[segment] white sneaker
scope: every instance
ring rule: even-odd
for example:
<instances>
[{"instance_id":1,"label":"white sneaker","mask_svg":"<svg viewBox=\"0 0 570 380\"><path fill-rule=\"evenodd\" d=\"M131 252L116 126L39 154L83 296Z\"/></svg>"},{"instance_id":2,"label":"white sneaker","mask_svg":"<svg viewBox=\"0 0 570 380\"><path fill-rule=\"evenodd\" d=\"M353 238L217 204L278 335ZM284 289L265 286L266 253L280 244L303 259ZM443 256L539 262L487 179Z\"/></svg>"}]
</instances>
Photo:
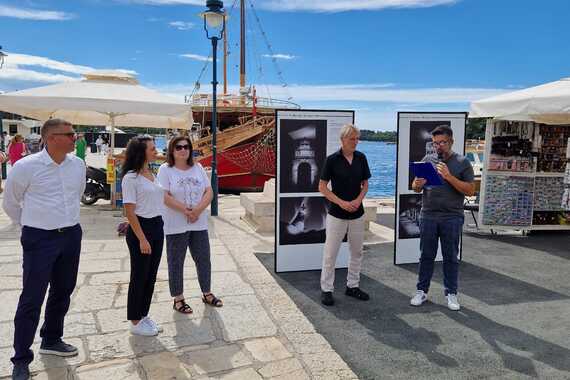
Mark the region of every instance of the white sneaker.
<instances>
[{"instance_id":1,"label":"white sneaker","mask_svg":"<svg viewBox=\"0 0 570 380\"><path fill-rule=\"evenodd\" d=\"M426 300L427 302L427 295L424 291L420 290L417 290L416 293L412 299L411 298L410 304L413 306L421 306Z\"/></svg>"},{"instance_id":2,"label":"white sneaker","mask_svg":"<svg viewBox=\"0 0 570 380\"><path fill-rule=\"evenodd\" d=\"M163 329L160 325L159 327L156 322L151 319L147 316L145 318L144 316L142 321L144 321L149 324L154 328L160 333L164 332L163 331Z\"/></svg>"},{"instance_id":3,"label":"white sneaker","mask_svg":"<svg viewBox=\"0 0 570 380\"><path fill-rule=\"evenodd\" d=\"M154 336L158 335L158 330L153 327L150 323L147 323L145 319L141 319L137 325L135 325L131 324L131 326L130 330L133 335L148 336Z\"/></svg>"},{"instance_id":4,"label":"white sneaker","mask_svg":"<svg viewBox=\"0 0 570 380\"><path fill-rule=\"evenodd\" d=\"M458 301L457 296L456 294L448 294L447 297L448 304L448 308L453 311L457 311L460 310L460 305Z\"/></svg>"}]
</instances>

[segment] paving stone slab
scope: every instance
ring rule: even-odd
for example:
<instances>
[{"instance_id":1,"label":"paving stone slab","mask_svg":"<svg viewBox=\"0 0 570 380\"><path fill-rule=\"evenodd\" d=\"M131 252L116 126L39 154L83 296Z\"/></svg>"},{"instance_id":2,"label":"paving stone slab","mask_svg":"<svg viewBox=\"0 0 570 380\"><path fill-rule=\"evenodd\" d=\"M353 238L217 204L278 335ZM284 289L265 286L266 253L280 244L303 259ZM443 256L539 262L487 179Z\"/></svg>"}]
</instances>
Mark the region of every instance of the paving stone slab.
<instances>
[{"instance_id":1,"label":"paving stone slab","mask_svg":"<svg viewBox=\"0 0 570 380\"><path fill-rule=\"evenodd\" d=\"M181 348L186 346L201 345L212 342L216 339L209 319L205 318L195 320L179 321L175 323L162 324L164 332L155 337L148 337L134 336L128 331L123 331L114 333L91 336L87 338L88 345L91 359L96 362L110 359L128 357L145 353L154 353Z\"/></svg>"},{"instance_id":2,"label":"paving stone slab","mask_svg":"<svg viewBox=\"0 0 570 380\"><path fill-rule=\"evenodd\" d=\"M220 321L223 332L224 340L231 342L249 338L266 337L276 335L277 329L257 299L254 295L227 297L224 302L224 306L213 310L213 312Z\"/></svg>"},{"instance_id":3,"label":"paving stone slab","mask_svg":"<svg viewBox=\"0 0 570 380\"><path fill-rule=\"evenodd\" d=\"M100 285L98 286L82 286L74 293L71 309L74 312L95 311L105 309L109 309L112 305L119 286L113 285Z\"/></svg>"},{"instance_id":4,"label":"paving stone slab","mask_svg":"<svg viewBox=\"0 0 570 380\"><path fill-rule=\"evenodd\" d=\"M109 380L113 379L128 380L141 380L146 378L139 371L139 369L134 362L127 360L114 360L114 361L83 366L76 369L76 376L78 380Z\"/></svg>"},{"instance_id":5,"label":"paving stone slab","mask_svg":"<svg viewBox=\"0 0 570 380\"><path fill-rule=\"evenodd\" d=\"M93 286L98 285L109 285L128 284L130 280L130 272L122 271L123 272L118 272L95 274L92 275L89 281L89 285Z\"/></svg>"},{"instance_id":6,"label":"paving stone slab","mask_svg":"<svg viewBox=\"0 0 570 380\"><path fill-rule=\"evenodd\" d=\"M7 290L22 289L22 277L20 276L14 276L0 275L0 290Z\"/></svg>"},{"instance_id":7,"label":"paving stone slab","mask_svg":"<svg viewBox=\"0 0 570 380\"><path fill-rule=\"evenodd\" d=\"M144 356L139 359L139 362L142 367L147 379L154 380L186 380L192 378L191 374L185 367L176 355L170 352L163 352L158 354Z\"/></svg>"},{"instance_id":8,"label":"paving stone slab","mask_svg":"<svg viewBox=\"0 0 570 380\"><path fill-rule=\"evenodd\" d=\"M21 291L19 290L9 290L0 292L0 298L2 301L2 307L0 307L0 321L12 321L14 318Z\"/></svg>"},{"instance_id":9,"label":"paving stone slab","mask_svg":"<svg viewBox=\"0 0 570 380\"><path fill-rule=\"evenodd\" d=\"M241 367L251 365L251 361L241 349L238 345L232 344L198 351L190 352L182 354L180 358L182 361L196 372L201 375L230 370Z\"/></svg>"},{"instance_id":10,"label":"paving stone slab","mask_svg":"<svg viewBox=\"0 0 570 380\"><path fill-rule=\"evenodd\" d=\"M4 275L15 276L22 275L22 264L20 263L5 263L0 265L0 275Z\"/></svg>"},{"instance_id":11,"label":"paving stone slab","mask_svg":"<svg viewBox=\"0 0 570 380\"><path fill-rule=\"evenodd\" d=\"M244 347L251 353L255 360L263 362L271 362L291 357L292 355L278 339L274 337L269 338L255 339L244 342Z\"/></svg>"},{"instance_id":12,"label":"paving stone slab","mask_svg":"<svg viewBox=\"0 0 570 380\"><path fill-rule=\"evenodd\" d=\"M290 358L284 360L273 362L266 364L261 368L259 369L259 373L265 378L274 378L279 376L290 375L299 375L299 372L305 373L301 364L298 359L294 358ZM297 377L294 379L299 380L299 378Z\"/></svg>"},{"instance_id":13,"label":"paving stone slab","mask_svg":"<svg viewBox=\"0 0 570 380\"><path fill-rule=\"evenodd\" d=\"M231 373L225 374L215 378L221 380L262 380L262 378L255 370L251 368L242 369L229 372Z\"/></svg>"},{"instance_id":14,"label":"paving stone slab","mask_svg":"<svg viewBox=\"0 0 570 380\"><path fill-rule=\"evenodd\" d=\"M111 272L116 272L121 271L121 259L97 260L82 259L80 260L79 271L81 273L88 273Z\"/></svg>"}]
</instances>

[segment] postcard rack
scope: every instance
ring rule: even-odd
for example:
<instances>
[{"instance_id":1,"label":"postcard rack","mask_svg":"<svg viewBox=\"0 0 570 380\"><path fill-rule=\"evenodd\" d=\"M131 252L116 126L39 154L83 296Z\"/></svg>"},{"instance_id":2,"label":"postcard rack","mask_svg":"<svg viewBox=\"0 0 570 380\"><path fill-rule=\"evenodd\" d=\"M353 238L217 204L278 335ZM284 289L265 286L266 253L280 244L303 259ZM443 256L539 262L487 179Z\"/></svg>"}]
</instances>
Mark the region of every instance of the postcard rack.
<instances>
[{"instance_id":1,"label":"postcard rack","mask_svg":"<svg viewBox=\"0 0 570 380\"><path fill-rule=\"evenodd\" d=\"M481 188L479 220L481 228L500 230L570 230L570 126L555 126L525 122L488 120L486 131L486 148Z\"/></svg>"}]
</instances>

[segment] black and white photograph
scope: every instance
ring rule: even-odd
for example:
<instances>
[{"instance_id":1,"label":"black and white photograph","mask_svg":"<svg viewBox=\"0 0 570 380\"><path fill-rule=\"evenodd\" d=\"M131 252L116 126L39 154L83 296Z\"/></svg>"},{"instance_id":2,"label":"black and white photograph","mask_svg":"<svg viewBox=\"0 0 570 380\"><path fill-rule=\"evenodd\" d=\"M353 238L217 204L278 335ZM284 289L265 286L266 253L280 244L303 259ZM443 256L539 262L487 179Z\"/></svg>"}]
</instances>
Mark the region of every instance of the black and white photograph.
<instances>
[{"instance_id":1,"label":"black and white photograph","mask_svg":"<svg viewBox=\"0 0 570 380\"><path fill-rule=\"evenodd\" d=\"M321 171L326 158L327 126L327 120L305 120L283 119L280 122L279 164L280 172L279 184L280 188L280 193L303 193L318 192L318 185Z\"/></svg>"},{"instance_id":2,"label":"black and white photograph","mask_svg":"<svg viewBox=\"0 0 570 380\"><path fill-rule=\"evenodd\" d=\"M428 121L410 121L410 133L409 156L409 163L420 161L427 156L432 157L435 162L437 159L437 153L432 144L432 138L431 133L436 127L444 125L450 127L451 123L449 120L445 121L435 121L432 120ZM414 177L413 173L410 170L409 175L409 190L412 190L412 184Z\"/></svg>"},{"instance_id":3,"label":"black and white photograph","mask_svg":"<svg viewBox=\"0 0 570 380\"><path fill-rule=\"evenodd\" d=\"M399 216L398 221L399 239L416 239L420 238L420 232L419 221L422 204L422 194L402 194L399 199Z\"/></svg>"},{"instance_id":4,"label":"black and white photograph","mask_svg":"<svg viewBox=\"0 0 570 380\"><path fill-rule=\"evenodd\" d=\"M279 227L280 245L312 244L325 243L326 218L329 207L328 201L323 197L295 197L291 198L280 198L280 214Z\"/></svg>"}]
</instances>

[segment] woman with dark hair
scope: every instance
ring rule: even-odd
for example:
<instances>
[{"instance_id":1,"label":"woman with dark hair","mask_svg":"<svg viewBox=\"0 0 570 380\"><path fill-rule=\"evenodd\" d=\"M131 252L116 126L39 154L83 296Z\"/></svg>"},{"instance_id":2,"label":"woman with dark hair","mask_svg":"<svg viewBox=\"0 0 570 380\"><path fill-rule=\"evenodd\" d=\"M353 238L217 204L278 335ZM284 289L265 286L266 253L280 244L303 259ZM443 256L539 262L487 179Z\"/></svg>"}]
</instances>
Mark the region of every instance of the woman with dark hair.
<instances>
[{"instance_id":1,"label":"woman with dark hair","mask_svg":"<svg viewBox=\"0 0 570 380\"><path fill-rule=\"evenodd\" d=\"M129 223L129 227L126 234L126 240L130 253L131 273L128 294L127 317L131 322L131 333L136 335L149 336L156 336L160 330L156 323L148 316L164 242L163 221L161 216L164 204L164 191L150 169L149 164L157 158L157 152L152 138L147 136L133 137L128 143L123 170L122 189L123 203Z\"/></svg>"},{"instance_id":2,"label":"woman with dark hair","mask_svg":"<svg viewBox=\"0 0 570 380\"><path fill-rule=\"evenodd\" d=\"M205 211L213 198L213 194L209 179L203 167L198 163L194 163L192 155L192 145L190 139L184 135L171 139L168 147L167 162L160 167L158 174L159 182L166 192L165 199L166 206L163 213L165 235L166 235L169 276L169 284L174 310L186 314L190 314L194 311L185 301L183 290L183 279L184 263L188 247L195 263L203 302L211 306L220 307L224 304L211 291L211 268L207 213Z\"/></svg>"}]
</instances>

